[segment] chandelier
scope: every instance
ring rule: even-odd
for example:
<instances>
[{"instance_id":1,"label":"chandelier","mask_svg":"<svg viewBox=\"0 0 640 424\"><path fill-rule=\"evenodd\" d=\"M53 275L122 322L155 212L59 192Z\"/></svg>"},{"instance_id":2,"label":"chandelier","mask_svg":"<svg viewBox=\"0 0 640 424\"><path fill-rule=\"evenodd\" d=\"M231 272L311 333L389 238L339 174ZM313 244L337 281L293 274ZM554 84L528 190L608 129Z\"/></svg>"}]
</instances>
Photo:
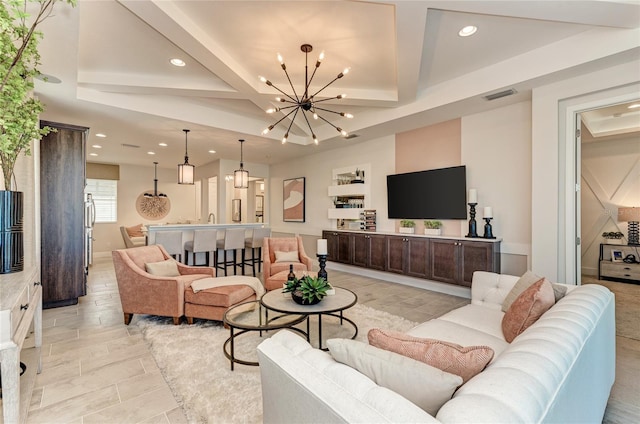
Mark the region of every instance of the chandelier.
<instances>
[{"instance_id":1,"label":"chandelier","mask_svg":"<svg viewBox=\"0 0 640 424\"><path fill-rule=\"evenodd\" d=\"M158 184L157 173L157 168L158 162L153 162L154 164L154 188L153 193L151 193L145 192L143 196L147 198L166 198L167 196L166 194L162 193L158 193L157 184Z\"/></svg>"},{"instance_id":2,"label":"chandelier","mask_svg":"<svg viewBox=\"0 0 640 424\"><path fill-rule=\"evenodd\" d=\"M292 91L291 95L286 93L264 77L260 76L260 80L268 86L273 87L286 97L276 97L276 101L287 104L288 105L276 108L270 108L266 112L270 114L282 111L287 113L283 117L276 122L265 129L261 134L266 135L278 124L288 117L293 114L288 128L282 140L283 144L287 142L290 130L299 112L301 112L312 136L314 143L318 145L318 139L311 125L309 118L307 114L311 114L314 120L320 119L325 122L337 130L343 137L347 137L348 133L341 128L333 124L320 114L323 112L330 113L353 119L353 114L342 112L338 112L319 106L320 103L330 100L346 98L346 93L333 97L317 99L316 96L333 83L348 73L350 68L346 68L331 81L325 85L313 94L309 94L309 88L317 70L324 58L324 51L320 54L315 64L315 67L310 77L308 71L308 55L313 49L312 45L306 44L301 45L301 51L305 53L305 86L303 95L298 95L288 74L287 69L282 57L278 52L278 59L290 85Z\"/></svg>"},{"instance_id":3,"label":"chandelier","mask_svg":"<svg viewBox=\"0 0 640 424\"><path fill-rule=\"evenodd\" d=\"M249 172L243 168L243 152L242 147L245 140L243 139L239 139L241 150L240 165L240 169L234 171L234 188L248 188L249 178Z\"/></svg>"},{"instance_id":4,"label":"chandelier","mask_svg":"<svg viewBox=\"0 0 640 424\"><path fill-rule=\"evenodd\" d=\"M194 172L195 166L188 163L188 157L187 140L189 129L182 129L185 133L185 155L183 164L178 164L178 184L183 184L194 185Z\"/></svg>"}]
</instances>

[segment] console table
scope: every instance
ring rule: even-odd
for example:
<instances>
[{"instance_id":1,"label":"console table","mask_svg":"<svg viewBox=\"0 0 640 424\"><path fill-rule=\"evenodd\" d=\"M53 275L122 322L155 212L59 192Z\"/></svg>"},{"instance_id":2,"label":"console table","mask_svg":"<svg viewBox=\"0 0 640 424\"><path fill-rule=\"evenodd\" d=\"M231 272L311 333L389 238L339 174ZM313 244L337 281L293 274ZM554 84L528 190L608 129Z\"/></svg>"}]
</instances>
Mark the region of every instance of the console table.
<instances>
[{"instance_id":1,"label":"console table","mask_svg":"<svg viewBox=\"0 0 640 424\"><path fill-rule=\"evenodd\" d=\"M635 255L636 261L640 260L638 253L638 247L634 246L614 244L608 244L604 243L600 245L600 251L598 269L598 279L604 279L624 281L640 282L640 263L628 263L621 261L612 261L612 251L617 251L621 252L619 257L624 258L628 255Z\"/></svg>"},{"instance_id":2,"label":"console table","mask_svg":"<svg viewBox=\"0 0 640 424\"><path fill-rule=\"evenodd\" d=\"M26 408L29 403L25 401L21 409L20 394L20 354L25 339L33 321L35 336L35 343L37 358L37 373L41 371L41 358L40 351L42 343L42 292L39 271L36 267L25 267L25 271L0 276L0 284L2 288L2 295L0 299L0 356L2 383L2 399L4 423L18 423L23 421L26 416ZM32 378L29 384L34 384Z\"/></svg>"}]
</instances>

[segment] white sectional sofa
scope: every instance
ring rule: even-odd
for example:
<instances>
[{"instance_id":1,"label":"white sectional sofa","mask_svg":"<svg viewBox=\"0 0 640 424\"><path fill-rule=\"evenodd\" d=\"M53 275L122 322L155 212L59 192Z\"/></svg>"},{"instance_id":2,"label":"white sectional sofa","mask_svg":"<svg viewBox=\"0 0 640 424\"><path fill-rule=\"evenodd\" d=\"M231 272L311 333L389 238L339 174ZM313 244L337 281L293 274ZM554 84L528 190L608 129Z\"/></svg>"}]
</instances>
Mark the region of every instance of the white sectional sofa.
<instances>
[{"instance_id":1,"label":"white sectional sofa","mask_svg":"<svg viewBox=\"0 0 640 424\"><path fill-rule=\"evenodd\" d=\"M568 286L567 294L530 327L508 344L502 335L501 322L504 313L500 310L504 299L519 277L477 271L473 277L471 303L433 320L421 324L409 331L409 335L445 340L465 346L488 345L494 349L496 355L488 366L456 391L452 399L445 403L434 418L397 393L375 384L372 380L350 367L335 361L329 353L313 348L302 338L285 330L262 342L258 348L262 383L264 423L398 423L402 422L421 423L601 423L615 375L615 329L614 296L608 289L598 285Z\"/></svg>"}]
</instances>

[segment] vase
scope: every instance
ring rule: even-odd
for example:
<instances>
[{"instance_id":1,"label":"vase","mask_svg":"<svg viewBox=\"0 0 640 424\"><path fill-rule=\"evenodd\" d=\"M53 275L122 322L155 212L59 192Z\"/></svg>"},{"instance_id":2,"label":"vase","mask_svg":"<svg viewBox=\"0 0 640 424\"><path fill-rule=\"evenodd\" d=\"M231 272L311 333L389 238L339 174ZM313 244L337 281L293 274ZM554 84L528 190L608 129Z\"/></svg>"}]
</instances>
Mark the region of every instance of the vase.
<instances>
[{"instance_id":1,"label":"vase","mask_svg":"<svg viewBox=\"0 0 640 424\"><path fill-rule=\"evenodd\" d=\"M290 293L293 300L297 303L301 305L313 305L318 303L322 300L315 297L314 297L312 301L309 304L304 298L303 300L302 292L301 292L297 290Z\"/></svg>"},{"instance_id":2,"label":"vase","mask_svg":"<svg viewBox=\"0 0 640 424\"><path fill-rule=\"evenodd\" d=\"M0 190L0 274L5 274L23 271L24 267L24 244L23 221L23 193L16 191L10 191Z\"/></svg>"},{"instance_id":3,"label":"vase","mask_svg":"<svg viewBox=\"0 0 640 424\"><path fill-rule=\"evenodd\" d=\"M438 228L438 229L425 228L424 230L424 234L426 235L439 236L441 235L442 229Z\"/></svg>"},{"instance_id":4,"label":"vase","mask_svg":"<svg viewBox=\"0 0 640 424\"><path fill-rule=\"evenodd\" d=\"M619 238L621 239L605 239L605 244L623 245L623 239Z\"/></svg>"},{"instance_id":5,"label":"vase","mask_svg":"<svg viewBox=\"0 0 640 424\"><path fill-rule=\"evenodd\" d=\"M415 230L414 227L399 227L399 231L400 233L413 234Z\"/></svg>"}]
</instances>

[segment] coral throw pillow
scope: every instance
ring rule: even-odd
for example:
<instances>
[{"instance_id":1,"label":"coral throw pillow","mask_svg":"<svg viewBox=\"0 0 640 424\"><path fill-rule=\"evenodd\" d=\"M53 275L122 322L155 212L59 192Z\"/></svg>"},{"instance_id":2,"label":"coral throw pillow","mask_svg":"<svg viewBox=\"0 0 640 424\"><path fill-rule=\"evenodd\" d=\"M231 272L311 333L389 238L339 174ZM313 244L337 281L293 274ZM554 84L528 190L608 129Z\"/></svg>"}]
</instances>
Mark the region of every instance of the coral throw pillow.
<instances>
[{"instance_id":1,"label":"coral throw pillow","mask_svg":"<svg viewBox=\"0 0 640 424\"><path fill-rule=\"evenodd\" d=\"M400 354L425 363L446 372L462 377L464 383L484 369L494 356L494 350L487 346L477 346L463 347L453 343L432 339L412 337L402 333L388 330L371 329L368 334L369 343L373 346Z\"/></svg>"},{"instance_id":2,"label":"coral throw pillow","mask_svg":"<svg viewBox=\"0 0 640 424\"><path fill-rule=\"evenodd\" d=\"M546 278L542 278L520 294L506 312L502 320L502 330L506 341L510 343L520 334L539 319L546 311L554 305L555 301L554 291L552 285Z\"/></svg>"},{"instance_id":3,"label":"coral throw pillow","mask_svg":"<svg viewBox=\"0 0 640 424\"><path fill-rule=\"evenodd\" d=\"M142 224L141 224L134 226L125 228L130 238L131 237L144 237L144 233L142 231Z\"/></svg>"}]
</instances>

